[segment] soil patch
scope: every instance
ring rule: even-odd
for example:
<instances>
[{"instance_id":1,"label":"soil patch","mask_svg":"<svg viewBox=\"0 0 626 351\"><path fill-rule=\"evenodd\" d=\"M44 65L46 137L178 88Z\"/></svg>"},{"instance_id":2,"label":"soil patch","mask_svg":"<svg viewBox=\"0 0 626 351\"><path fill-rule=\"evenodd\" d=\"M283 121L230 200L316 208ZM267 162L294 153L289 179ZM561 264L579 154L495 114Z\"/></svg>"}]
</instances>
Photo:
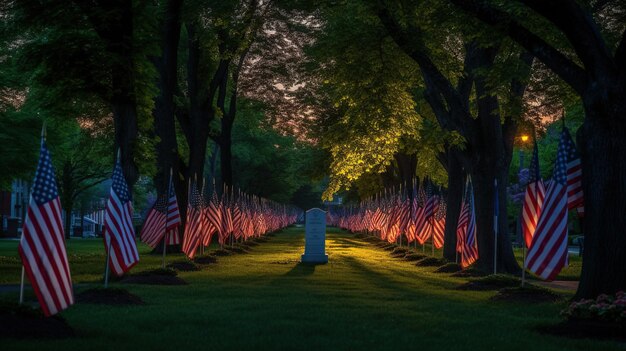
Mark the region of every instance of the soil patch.
<instances>
[{"instance_id":1,"label":"soil patch","mask_svg":"<svg viewBox=\"0 0 626 351\"><path fill-rule=\"evenodd\" d=\"M451 276L456 277L466 278L471 277L483 277L488 275L489 274L485 272L474 268L466 268L468 269L461 270L451 275Z\"/></svg>"},{"instance_id":2,"label":"soil patch","mask_svg":"<svg viewBox=\"0 0 626 351\"><path fill-rule=\"evenodd\" d=\"M372 236L368 236L364 238L363 237L363 242L364 241L372 243L379 243L380 241L380 239L376 237Z\"/></svg>"},{"instance_id":3,"label":"soil patch","mask_svg":"<svg viewBox=\"0 0 626 351\"><path fill-rule=\"evenodd\" d=\"M0 338L29 339L53 339L67 338L75 336L75 331L67 323L63 318L57 315L50 317L45 317L42 311L26 305L21 305L5 303L0 305Z\"/></svg>"},{"instance_id":4,"label":"soil patch","mask_svg":"<svg viewBox=\"0 0 626 351\"><path fill-rule=\"evenodd\" d=\"M398 254L402 254L401 258L402 257L404 257L409 251L408 249L400 247L395 247L391 253L393 255Z\"/></svg>"},{"instance_id":5,"label":"soil patch","mask_svg":"<svg viewBox=\"0 0 626 351\"><path fill-rule=\"evenodd\" d=\"M404 258L407 261L418 261L423 259L427 257L428 256L423 254L417 253L409 253L405 255Z\"/></svg>"},{"instance_id":6,"label":"soil patch","mask_svg":"<svg viewBox=\"0 0 626 351\"><path fill-rule=\"evenodd\" d=\"M521 283L519 278L507 275L499 274L484 276L484 277L473 279L466 283L462 284L455 289L460 290L470 290L477 291L498 290L503 288L514 287L519 287Z\"/></svg>"},{"instance_id":7,"label":"soil patch","mask_svg":"<svg viewBox=\"0 0 626 351\"><path fill-rule=\"evenodd\" d=\"M243 242L242 244L249 247L258 246L259 244L260 243L250 240Z\"/></svg>"},{"instance_id":8,"label":"soil patch","mask_svg":"<svg viewBox=\"0 0 626 351\"><path fill-rule=\"evenodd\" d=\"M174 262L167 264L166 268L172 269L178 271L188 272L193 271L199 271L200 269L194 262L184 261L176 261L178 262Z\"/></svg>"},{"instance_id":9,"label":"soil patch","mask_svg":"<svg viewBox=\"0 0 626 351\"><path fill-rule=\"evenodd\" d=\"M495 295L490 299L493 301L519 302L524 303L533 303L556 302L562 300L562 296L548 289L526 284L524 288L520 287L503 288Z\"/></svg>"},{"instance_id":10,"label":"soil patch","mask_svg":"<svg viewBox=\"0 0 626 351\"><path fill-rule=\"evenodd\" d=\"M142 305L146 303L138 296L133 294L122 288L92 288L79 293L76 297L77 303L108 305Z\"/></svg>"},{"instance_id":11,"label":"soil patch","mask_svg":"<svg viewBox=\"0 0 626 351\"><path fill-rule=\"evenodd\" d=\"M177 272L173 270L167 269L156 269L137 273L126 277L121 280L121 283L130 284L162 285L187 285L187 282L177 276Z\"/></svg>"},{"instance_id":12,"label":"soil patch","mask_svg":"<svg viewBox=\"0 0 626 351\"><path fill-rule=\"evenodd\" d=\"M626 341L626 322L619 323L593 320L567 320L555 325L540 326L535 329L540 332L540 333L576 339L590 338L591 339L612 339L624 342Z\"/></svg>"},{"instance_id":13,"label":"soil patch","mask_svg":"<svg viewBox=\"0 0 626 351\"><path fill-rule=\"evenodd\" d=\"M388 244L384 246L383 249L387 251L393 251L397 246L394 244Z\"/></svg>"},{"instance_id":14,"label":"soil patch","mask_svg":"<svg viewBox=\"0 0 626 351\"><path fill-rule=\"evenodd\" d=\"M448 263L440 267L433 272L437 273L454 273L459 271L462 269L460 265L456 263Z\"/></svg>"},{"instance_id":15,"label":"soil patch","mask_svg":"<svg viewBox=\"0 0 626 351\"><path fill-rule=\"evenodd\" d=\"M426 257L416 262L415 265L421 267L438 267L443 265L447 262L445 259L441 258L430 257Z\"/></svg>"},{"instance_id":16,"label":"soil patch","mask_svg":"<svg viewBox=\"0 0 626 351\"><path fill-rule=\"evenodd\" d=\"M216 257L212 255L207 255L209 256L199 256L194 259L194 262L198 264L212 264L217 263L217 257Z\"/></svg>"},{"instance_id":17,"label":"soil patch","mask_svg":"<svg viewBox=\"0 0 626 351\"><path fill-rule=\"evenodd\" d=\"M233 246L231 247L225 247L225 250L231 251L231 253L239 254L248 253L249 253L249 251L241 247L237 246Z\"/></svg>"},{"instance_id":18,"label":"soil patch","mask_svg":"<svg viewBox=\"0 0 626 351\"><path fill-rule=\"evenodd\" d=\"M268 241L269 239L263 237L260 237L252 239L254 242L260 243L264 243Z\"/></svg>"},{"instance_id":19,"label":"soil patch","mask_svg":"<svg viewBox=\"0 0 626 351\"><path fill-rule=\"evenodd\" d=\"M213 255L218 256L229 256L233 254L231 251L223 249L218 249L213 252Z\"/></svg>"}]
</instances>

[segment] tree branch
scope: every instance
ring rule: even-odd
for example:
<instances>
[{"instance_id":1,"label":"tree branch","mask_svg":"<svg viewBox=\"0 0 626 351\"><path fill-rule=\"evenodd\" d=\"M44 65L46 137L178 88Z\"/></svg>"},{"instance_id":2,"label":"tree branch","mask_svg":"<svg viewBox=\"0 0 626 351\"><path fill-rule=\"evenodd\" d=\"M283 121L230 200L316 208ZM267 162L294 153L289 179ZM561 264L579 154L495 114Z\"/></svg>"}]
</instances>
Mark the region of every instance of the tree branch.
<instances>
[{"instance_id":1,"label":"tree branch","mask_svg":"<svg viewBox=\"0 0 626 351\"><path fill-rule=\"evenodd\" d=\"M483 0L451 0L455 5L486 23L503 31L527 50L543 62L573 88L578 94L582 95L586 88L587 82L585 70L573 62L549 44L531 32L516 21L507 13L497 9L487 3Z\"/></svg>"}]
</instances>

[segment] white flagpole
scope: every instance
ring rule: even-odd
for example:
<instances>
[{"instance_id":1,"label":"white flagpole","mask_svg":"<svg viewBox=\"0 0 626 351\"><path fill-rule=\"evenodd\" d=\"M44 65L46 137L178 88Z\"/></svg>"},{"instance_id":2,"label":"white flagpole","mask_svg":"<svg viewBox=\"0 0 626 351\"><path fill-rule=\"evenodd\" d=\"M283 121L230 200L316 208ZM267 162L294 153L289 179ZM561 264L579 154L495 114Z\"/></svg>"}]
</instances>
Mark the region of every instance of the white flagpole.
<instances>
[{"instance_id":1,"label":"white flagpole","mask_svg":"<svg viewBox=\"0 0 626 351\"><path fill-rule=\"evenodd\" d=\"M109 270L110 270L109 266L110 256L111 245L111 241L109 238L109 242L107 252L107 257L105 267L105 276L104 287L105 289L108 288L109 274ZM106 237L106 232L105 234L105 239Z\"/></svg>"},{"instance_id":2,"label":"white flagpole","mask_svg":"<svg viewBox=\"0 0 626 351\"><path fill-rule=\"evenodd\" d=\"M24 300L24 295L25 273L25 268L23 264L22 264L20 284L19 300L19 304L22 304ZM43 147L43 143L45 142L46 136L46 125L45 121L43 121L41 133L41 142L40 146ZM32 194L29 198L29 206L32 199Z\"/></svg>"},{"instance_id":3,"label":"white flagpole","mask_svg":"<svg viewBox=\"0 0 626 351\"><path fill-rule=\"evenodd\" d=\"M105 267L105 274L104 289L108 288L109 272L110 270L109 265L110 259L110 255L112 240L109 236L109 241L107 247L107 257ZM116 162L118 162L120 158L121 153L120 148L118 148L117 153L117 157ZM105 230L104 235L105 241L106 239L106 232ZM106 212L105 215L106 217Z\"/></svg>"},{"instance_id":4,"label":"white flagpole","mask_svg":"<svg viewBox=\"0 0 626 351\"><path fill-rule=\"evenodd\" d=\"M24 300L24 288L25 274L25 270L24 265L22 265L21 276L20 289L19 300L19 304L22 304Z\"/></svg>"},{"instance_id":5,"label":"white flagpole","mask_svg":"<svg viewBox=\"0 0 626 351\"><path fill-rule=\"evenodd\" d=\"M498 236L498 220L499 208L495 208L497 209L494 209L494 272L492 273L496 274L497 272L497 258ZM497 195L498 188L497 179L495 179L494 182L494 189L496 198L497 200L498 193ZM499 207L499 201L495 201L494 205Z\"/></svg>"}]
</instances>

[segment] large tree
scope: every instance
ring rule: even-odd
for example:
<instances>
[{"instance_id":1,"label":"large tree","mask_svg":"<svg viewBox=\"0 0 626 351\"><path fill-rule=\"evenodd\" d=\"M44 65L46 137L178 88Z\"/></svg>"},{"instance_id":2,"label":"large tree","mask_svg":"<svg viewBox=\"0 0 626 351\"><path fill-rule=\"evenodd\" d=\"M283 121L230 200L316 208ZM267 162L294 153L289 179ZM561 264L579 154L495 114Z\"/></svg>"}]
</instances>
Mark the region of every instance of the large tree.
<instances>
[{"instance_id":1,"label":"large tree","mask_svg":"<svg viewBox=\"0 0 626 351\"><path fill-rule=\"evenodd\" d=\"M623 1L605 1L581 2L573 0L520 0L504 4L485 0L451 0L459 7L509 36L540 60L570 86L581 98L586 117L576 136L581 154L585 203L585 249L581 280L576 297L592 297L602 293L611 293L626 289L626 236L622 230L626 225L626 160L623 156L626 150L626 36L624 15L626 6ZM539 32L536 28L548 27L550 31Z\"/></svg>"}]
</instances>

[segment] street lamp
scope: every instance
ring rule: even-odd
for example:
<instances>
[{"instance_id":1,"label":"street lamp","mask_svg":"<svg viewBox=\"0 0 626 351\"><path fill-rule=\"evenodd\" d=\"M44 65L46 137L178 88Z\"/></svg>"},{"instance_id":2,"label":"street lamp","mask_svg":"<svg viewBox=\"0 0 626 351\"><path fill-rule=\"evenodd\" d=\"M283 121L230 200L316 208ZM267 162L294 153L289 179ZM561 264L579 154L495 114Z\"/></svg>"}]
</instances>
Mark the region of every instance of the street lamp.
<instances>
[{"instance_id":1,"label":"street lamp","mask_svg":"<svg viewBox=\"0 0 626 351\"><path fill-rule=\"evenodd\" d=\"M520 145L519 154L520 164L519 169L520 173L523 168L524 162L524 156L523 149ZM529 136L525 134L524 134L520 136L522 143L525 143L529 140Z\"/></svg>"}]
</instances>

